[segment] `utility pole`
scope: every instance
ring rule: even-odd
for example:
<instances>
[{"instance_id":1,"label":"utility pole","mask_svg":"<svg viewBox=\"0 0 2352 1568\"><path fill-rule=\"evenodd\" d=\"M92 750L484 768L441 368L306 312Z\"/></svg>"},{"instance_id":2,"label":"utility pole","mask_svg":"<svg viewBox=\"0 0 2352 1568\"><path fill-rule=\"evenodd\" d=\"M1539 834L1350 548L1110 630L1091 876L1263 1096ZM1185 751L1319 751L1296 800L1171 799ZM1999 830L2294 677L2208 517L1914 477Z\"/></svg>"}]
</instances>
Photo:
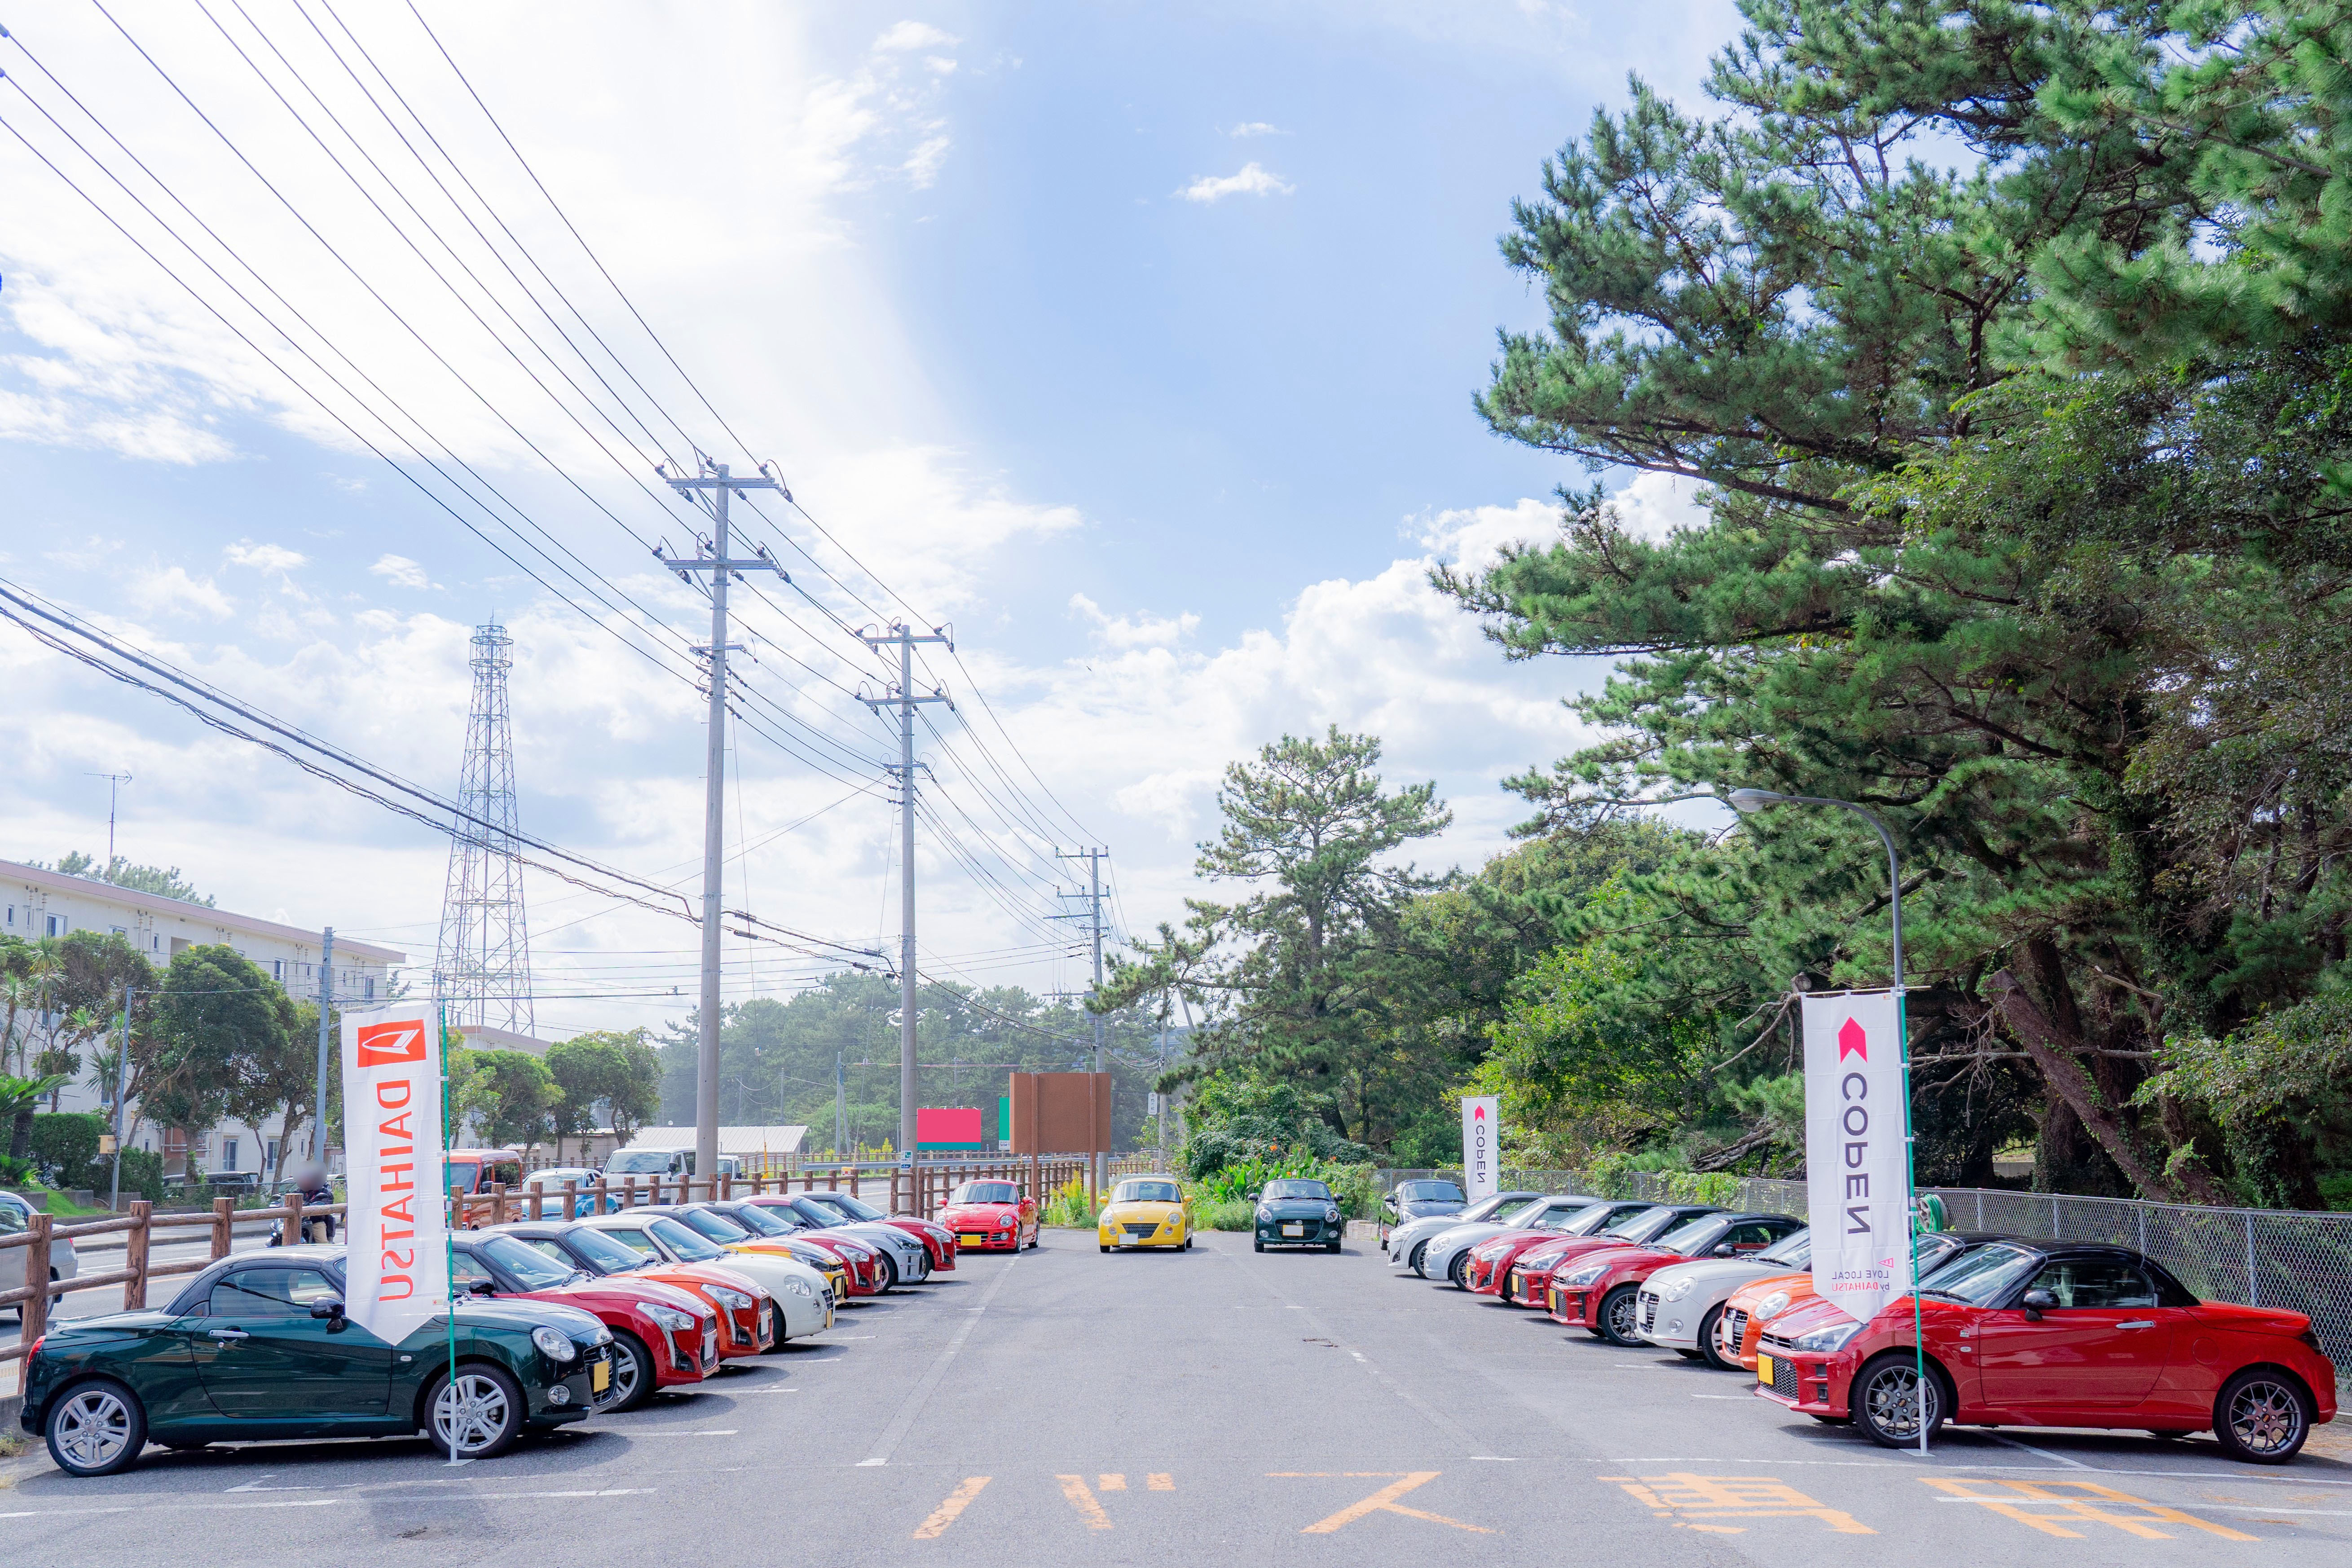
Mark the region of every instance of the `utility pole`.
<instances>
[{"instance_id":1,"label":"utility pole","mask_svg":"<svg viewBox=\"0 0 2352 1568\"><path fill-rule=\"evenodd\" d=\"M124 993L122 1025L114 1100L114 1155L109 1206L110 1211L120 1212L120 1179L125 1128L125 1105L130 1069L131 1015L136 991L127 987Z\"/></svg>"},{"instance_id":2,"label":"utility pole","mask_svg":"<svg viewBox=\"0 0 2352 1568\"><path fill-rule=\"evenodd\" d=\"M101 877L102 880L110 880L115 860L117 798L120 786L132 781L133 775L127 771L118 773L92 773L89 775L107 779L110 783L110 800L108 856Z\"/></svg>"},{"instance_id":3,"label":"utility pole","mask_svg":"<svg viewBox=\"0 0 2352 1568\"><path fill-rule=\"evenodd\" d=\"M322 1173L330 1163L326 1128L327 1085L331 1036L330 1018L332 1004L333 928L328 927L323 930L319 990L319 1022L317 1044L317 1070L314 1133L314 1145Z\"/></svg>"},{"instance_id":4,"label":"utility pole","mask_svg":"<svg viewBox=\"0 0 2352 1568\"><path fill-rule=\"evenodd\" d=\"M895 771L902 784L902 894L900 1069L898 1150L902 1164L913 1161L916 1144L918 971L916 945L914 721L917 706L929 701L954 705L942 689L918 696L912 691L912 647L919 643L938 643L953 651L953 641L943 627L934 627L929 635L917 636L903 622L893 622L887 633L860 632L860 637L871 649L893 645L898 649L899 680L887 696L860 700L877 715L886 705L898 708L902 759Z\"/></svg>"},{"instance_id":5,"label":"utility pole","mask_svg":"<svg viewBox=\"0 0 2352 1568\"><path fill-rule=\"evenodd\" d=\"M669 557L657 546L655 553L683 580L692 581L696 573L709 573L712 617L710 642L701 652L709 660L709 684L706 766L706 802L694 1174L714 1180L718 1170L718 1098L719 1072L721 900L723 870L723 773L727 712L728 583L748 569L783 573L761 548L749 559L730 558L730 500L738 490L774 489L791 499L782 481L764 473L758 479L730 478L728 466L704 460L699 477L671 476L664 464L656 468L673 488L706 509L715 526L707 553L698 541L697 557L691 561Z\"/></svg>"},{"instance_id":6,"label":"utility pole","mask_svg":"<svg viewBox=\"0 0 2352 1568\"><path fill-rule=\"evenodd\" d=\"M847 1122L845 1108L845 1079L843 1053L836 1051L835 1135L834 1146L836 1163L847 1158Z\"/></svg>"},{"instance_id":7,"label":"utility pole","mask_svg":"<svg viewBox=\"0 0 2352 1568\"><path fill-rule=\"evenodd\" d=\"M1107 847L1080 849L1066 855L1056 850L1056 859L1086 859L1089 865L1090 890L1084 894L1061 896L1087 899L1092 935L1092 984L1089 994L1090 1005L1098 995L1103 979L1102 951L1102 897L1100 863L1108 854ZM1089 1009L1093 1026L1094 1061L1093 1071L1098 1075L1106 1070L1106 1037L1104 1017ZM1106 1150L1095 1152L1092 1178L1097 1191L1104 1182Z\"/></svg>"}]
</instances>

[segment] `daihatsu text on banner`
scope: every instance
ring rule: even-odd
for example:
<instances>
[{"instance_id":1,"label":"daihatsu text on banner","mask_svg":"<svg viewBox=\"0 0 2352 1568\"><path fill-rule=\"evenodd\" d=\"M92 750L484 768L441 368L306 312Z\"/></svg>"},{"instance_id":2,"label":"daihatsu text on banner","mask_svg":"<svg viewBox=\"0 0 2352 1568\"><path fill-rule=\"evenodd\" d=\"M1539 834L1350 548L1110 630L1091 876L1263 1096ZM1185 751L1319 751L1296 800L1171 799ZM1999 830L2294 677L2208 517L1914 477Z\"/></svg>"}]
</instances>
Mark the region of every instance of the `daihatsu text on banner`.
<instances>
[{"instance_id":1,"label":"daihatsu text on banner","mask_svg":"<svg viewBox=\"0 0 2352 1568\"><path fill-rule=\"evenodd\" d=\"M1462 1103L1465 1191L1471 1203L1493 1194L1497 1189L1499 1146L1499 1102L1496 1097L1465 1098Z\"/></svg>"},{"instance_id":2,"label":"daihatsu text on banner","mask_svg":"<svg viewBox=\"0 0 2352 1568\"><path fill-rule=\"evenodd\" d=\"M1906 1140L1905 1076L1895 994L1883 993L1804 997L1802 1005L1805 1064L1806 1122L1812 1274L1816 1292L1858 1320L1868 1321L1885 1302L1910 1288L1909 1162Z\"/></svg>"},{"instance_id":3,"label":"daihatsu text on banner","mask_svg":"<svg viewBox=\"0 0 2352 1568\"><path fill-rule=\"evenodd\" d=\"M405 1005L342 1014L342 1083L347 1163L346 1316L392 1345L445 1310L449 1288L442 1171L441 1053L435 1044L435 1012L429 1005Z\"/></svg>"}]
</instances>

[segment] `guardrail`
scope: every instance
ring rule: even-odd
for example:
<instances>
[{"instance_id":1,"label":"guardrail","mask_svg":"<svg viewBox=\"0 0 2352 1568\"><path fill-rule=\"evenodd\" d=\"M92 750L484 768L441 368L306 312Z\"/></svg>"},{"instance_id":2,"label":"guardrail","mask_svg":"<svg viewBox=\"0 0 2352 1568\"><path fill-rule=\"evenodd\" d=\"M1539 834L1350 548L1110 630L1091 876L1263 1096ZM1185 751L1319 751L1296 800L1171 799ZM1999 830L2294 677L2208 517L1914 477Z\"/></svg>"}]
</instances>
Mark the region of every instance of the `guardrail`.
<instances>
[{"instance_id":1,"label":"guardrail","mask_svg":"<svg viewBox=\"0 0 2352 1568\"><path fill-rule=\"evenodd\" d=\"M26 1231L0 1237L0 1250L25 1249L25 1286L0 1293L0 1308L20 1307L23 1327L17 1343L0 1348L0 1363L24 1360L47 1329L53 1298L120 1285L124 1311L146 1308L151 1280L198 1272L233 1252L237 1236L276 1233L281 1245L299 1245L310 1221L343 1218L348 1205L306 1205L299 1194L289 1194L278 1206L238 1209L233 1198L216 1198L208 1212L159 1215L151 1202L134 1201L127 1214L63 1225L45 1211L31 1213ZM940 1163L891 1170L874 1180L857 1169L703 1179L629 1176L623 1180L509 1189L495 1183L482 1194L450 1191L445 1211L461 1229L522 1220L564 1219L579 1213L579 1199L593 1196L594 1211L787 1192L839 1191L887 1200L889 1213L933 1217L955 1186L968 1180L1005 1180L1028 1184L1039 1201L1055 1186L1085 1174L1085 1158L1059 1156L1016 1162ZM124 1268L70 1279L49 1279L55 1241L122 1235ZM150 1257L154 1247L200 1239L209 1242L206 1257L156 1263Z\"/></svg>"}]
</instances>

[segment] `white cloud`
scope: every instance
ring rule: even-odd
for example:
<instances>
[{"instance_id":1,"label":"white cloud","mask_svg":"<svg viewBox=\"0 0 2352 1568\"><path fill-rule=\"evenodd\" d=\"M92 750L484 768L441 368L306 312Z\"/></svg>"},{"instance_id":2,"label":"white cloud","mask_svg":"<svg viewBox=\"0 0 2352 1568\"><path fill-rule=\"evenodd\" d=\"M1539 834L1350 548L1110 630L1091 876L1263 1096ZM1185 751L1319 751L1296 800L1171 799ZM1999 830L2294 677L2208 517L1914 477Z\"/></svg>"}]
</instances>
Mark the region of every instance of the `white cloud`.
<instances>
[{"instance_id":1,"label":"white cloud","mask_svg":"<svg viewBox=\"0 0 2352 1568\"><path fill-rule=\"evenodd\" d=\"M1253 160L1234 174L1226 176L1201 176L1174 194L1182 199L1197 203L1213 203L1233 195L1265 195L1274 194L1291 195L1296 188L1267 171Z\"/></svg>"},{"instance_id":2,"label":"white cloud","mask_svg":"<svg viewBox=\"0 0 2352 1568\"><path fill-rule=\"evenodd\" d=\"M1654 471L1643 471L1611 498L1621 527L1631 535L1653 542L1663 542L1675 531L1706 527L1710 514L1697 498L1702 488L1696 480Z\"/></svg>"},{"instance_id":3,"label":"white cloud","mask_svg":"<svg viewBox=\"0 0 2352 1568\"><path fill-rule=\"evenodd\" d=\"M1093 636L1109 646L1119 648L1172 646L1197 630L1201 616L1189 611L1173 617L1157 617L1147 615L1110 616L1085 594L1072 594L1068 607L1094 626Z\"/></svg>"},{"instance_id":4,"label":"white cloud","mask_svg":"<svg viewBox=\"0 0 2352 1568\"><path fill-rule=\"evenodd\" d=\"M388 552L382 555L368 570L373 574L382 577L394 586L414 589L423 589L430 586L428 575L419 563L408 558Z\"/></svg>"},{"instance_id":5,"label":"white cloud","mask_svg":"<svg viewBox=\"0 0 2352 1568\"><path fill-rule=\"evenodd\" d=\"M1236 139L1265 135L1275 135L1288 134L1283 129L1269 122L1258 121L1236 123L1228 132L1229 136Z\"/></svg>"},{"instance_id":6,"label":"white cloud","mask_svg":"<svg viewBox=\"0 0 2352 1568\"><path fill-rule=\"evenodd\" d=\"M305 564L308 557L289 548L271 542L255 544L247 541L240 541L227 546L225 552L231 563L264 571L285 573Z\"/></svg>"},{"instance_id":7,"label":"white cloud","mask_svg":"<svg viewBox=\"0 0 2352 1568\"><path fill-rule=\"evenodd\" d=\"M193 578L183 566L175 564L165 569L134 574L130 582L127 597L133 605L149 614L193 610L218 618L227 618L235 607L210 578Z\"/></svg>"},{"instance_id":8,"label":"white cloud","mask_svg":"<svg viewBox=\"0 0 2352 1568\"><path fill-rule=\"evenodd\" d=\"M899 52L951 47L961 42L959 38L929 25L912 20L901 20L877 37L872 47L876 52Z\"/></svg>"}]
</instances>

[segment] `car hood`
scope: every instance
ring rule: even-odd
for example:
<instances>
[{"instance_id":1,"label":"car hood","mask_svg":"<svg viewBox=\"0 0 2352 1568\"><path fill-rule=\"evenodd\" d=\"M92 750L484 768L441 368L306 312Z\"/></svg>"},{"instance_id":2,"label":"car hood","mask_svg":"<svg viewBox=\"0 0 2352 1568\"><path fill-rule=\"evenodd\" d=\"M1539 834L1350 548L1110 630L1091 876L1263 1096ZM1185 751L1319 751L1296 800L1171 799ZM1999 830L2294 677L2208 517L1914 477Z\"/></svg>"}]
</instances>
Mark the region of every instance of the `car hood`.
<instances>
[{"instance_id":1,"label":"car hood","mask_svg":"<svg viewBox=\"0 0 2352 1568\"><path fill-rule=\"evenodd\" d=\"M1731 1300L1740 1301L1743 1308L1751 1310L1776 1291L1786 1289L1796 1300L1813 1297L1812 1276L1809 1270L1779 1270L1744 1282L1736 1288Z\"/></svg>"},{"instance_id":2,"label":"car hood","mask_svg":"<svg viewBox=\"0 0 2352 1568\"><path fill-rule=\"evenodd\" d=\"M723 1262L697 1266L734 1272L751 1281L771 1295L781 1294L785 1280L795 1279L828 1290L821 1274L812 1267L794 1258L780 1255L730 1252Z\"/></svg>"},{"instance_id":3,"label":"car hood","mask_svg":"<svg viewBox=\"0 0 2352 1568\"><path fill-rule=\"evenodd\" d=\"M946 1206L940 1212L943 1219L950 1226L960 1223L995 1226L1006 1219L1018 1220L1020 1209L1018 1204L963 1204Z\"/></svg>"},{"instance_id":4,"label":"car hood","mask_svg":"<svg viewBox=\"0 0 2352 1568\"><path fill-rule=\"evenodd\" d=\"M556 1327L577 1340L591 1341L603 1327L593 1314L579 1307L520 1297L460 1299L456 1316L460 1326L523 1331L543 1325ZM438 1314L409 1335L404 1343L435 1341L446 1335L446 1321Z\"/></svg>"},{"instance_id":5,"label":"car hood","mask_svg":"<svg viewBox=\"0 0 2352 1568\"><path fill-rule=\"evenodd\" d=\"M1760 1264L1752 1258L1706 1258L1665 1266L1651 1276L1650 1283L1662 1289L1666 1285L1688 1279L1696 1289L1729 1291L1752 1279L1785 1273L1785 1269L1780 1264Z\"/></svg>"},{"instance_id":6,"label":"car hood","mask_svg":"<svg viewBox=\"0 0 2352 1568\"><path fill-rule=\"evenodd\" d=\"M526 1299L574 1307L589 1312L628 1310L640 1300L700 1314L709 1310L700 1299L682 1288L656 1279L626 1276L608 1277L525 1293Z\"/></svg>"},{"instance_id":7,"label":"car hood","mask_svg":"<svg viewBox=\"0 0 2352 1568\"><path fill-rule=\"evenodd\" d=\"M834 1228L871 1245L877 1244L898 1252L909 1253L921 1250L920 1239L896 1226L883 1221L849 1223Z\"/></svg>"},{"instance_id":8,"label":"car hood","mask_svg":"<svg viewBox=\"0 0 2352 1568\"><path fill-rule=\"evenodd\" d=\"M1412 1219L1448 1215L1460 1213L1468 1205L1465 1203L1448 1200L1412 1200L1398 1205L1398 1212L1401 1219Z\"/></svg>"},{"instance_id":9,"label":"car hood","mask_svg":"<svg viewBox=\"0 0 2352 1568\"><path fill-rule=\"evenodd\" d=\"M1430 1238L1430 1250L1433 1252L1452 1251L1477 1244L1513 1227L1488 1222L1475 1222L1444 1228Z\"/></svg>"},{"instance_id":10,"label":"car hood","mask_svg":"<svg viewBox=\"0 0 2352 1568\"><path fill-rule=\"evenodd\" d=\"M1324 1198L1285 1197L1261 1200L1259 1207L1269 1210L1278 1216L1286 1217L1310 1215L1319 1216L1328 1208L1333 1205L1335 1200Z\"/></svg>"},{"instance_id":11,"label":"car hood","mask_svg":"<svg viewBox=\"0 0 2352 1568\"><path fill-rule=\"evenodd\" d=\"M1420 1217L1400 1225L1391 1229L1389 1239L1390 1247L1401 1251L1419 1242L1430 1239L1460 1223L1451 1215L1439 1215Z\"/></svg>"},{"instance_id":12,"label":"car hood","mask_svg":"<svg viewBox=\"0 0 2352 1568\"><path fill-rule=\"evenodd\" d=\"M1107 1221L1114 1218L1160 1221L1181 1211L1181 1204L1155 1200L1137 1200L1107 1205L1100 1216Z\"/></svg>"}]
</instances>

